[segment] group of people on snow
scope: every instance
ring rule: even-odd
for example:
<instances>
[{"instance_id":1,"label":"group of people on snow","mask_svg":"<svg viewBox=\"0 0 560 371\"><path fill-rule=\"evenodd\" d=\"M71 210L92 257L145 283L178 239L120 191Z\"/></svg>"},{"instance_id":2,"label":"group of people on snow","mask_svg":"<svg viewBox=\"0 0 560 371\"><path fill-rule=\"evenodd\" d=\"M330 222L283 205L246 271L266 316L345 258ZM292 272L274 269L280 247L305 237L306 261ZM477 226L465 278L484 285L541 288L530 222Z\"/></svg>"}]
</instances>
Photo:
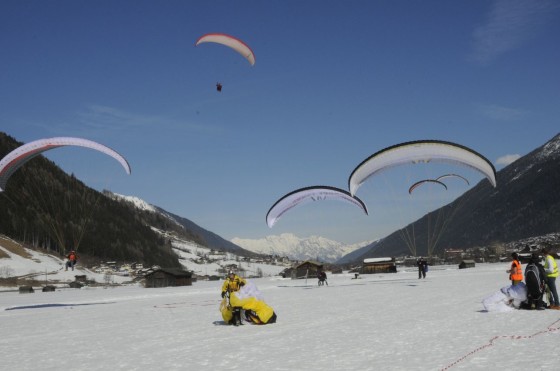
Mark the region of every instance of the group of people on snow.
<instances>
[{"instance_id":1,"label":"group of people on snow","mask_svg":"<svg viewBox=\"0 0 560 371\"><path fill-rule=\"evenodd\" d=\"M523 271L518 253L512 253L512 261L510 269L508 271L512 291L501 291L506 294L513 292L525 293L525 299L513 306L517 308L542 310L546 308L560 310L559 300L556 285L556 279L559 275L557 263L548 248L544 248L541 252L544 260L544 266L541 262L541 258L538 253L533 253L524 271ZM549 304L544 300L547 289L550 293ZM512 305L514 304L514 300L509 298Z\"/></svg>"},{"instance_id":2,"label":"group of people on snow","mask_svg":"<svg viewBox=\"0 0 560 371\"><path fill-rule=\"evenodd\" d=\"M221 293L222 301L220 306L220 310L223 318L226 323L238 326L242 324L242 319L253 324L270 324L276 322L277 316L272 308L266 304L256 286L242 278L230 270L222 286Z\"/></svg>"}]
</instances>

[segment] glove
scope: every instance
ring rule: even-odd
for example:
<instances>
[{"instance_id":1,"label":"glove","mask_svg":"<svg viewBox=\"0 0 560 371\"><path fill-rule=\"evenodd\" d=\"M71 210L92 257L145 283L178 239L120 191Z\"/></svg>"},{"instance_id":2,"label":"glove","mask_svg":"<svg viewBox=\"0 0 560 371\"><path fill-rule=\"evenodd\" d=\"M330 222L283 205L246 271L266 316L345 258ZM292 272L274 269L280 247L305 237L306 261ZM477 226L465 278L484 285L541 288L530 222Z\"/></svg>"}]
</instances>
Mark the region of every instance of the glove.
<instances>
[{"instance_id":1,"label":"glove","mask_svg":"<svg viewBox=\"0 0 560 371\"><path fill-rule=\"evenodd\" d=\"M224 298L226 293L224 290L221 294L221 297Z\"/></svg>"},{"instance_id":2,"label":"glove","mask_svg":"<svg viewBox=\"0 0 560 371\"><path fill-rule=\"evenodd\" d=\"M244 282L240 282L239 286L241 287L245 285L245 283Z\"/></svg>"}]
</instances>

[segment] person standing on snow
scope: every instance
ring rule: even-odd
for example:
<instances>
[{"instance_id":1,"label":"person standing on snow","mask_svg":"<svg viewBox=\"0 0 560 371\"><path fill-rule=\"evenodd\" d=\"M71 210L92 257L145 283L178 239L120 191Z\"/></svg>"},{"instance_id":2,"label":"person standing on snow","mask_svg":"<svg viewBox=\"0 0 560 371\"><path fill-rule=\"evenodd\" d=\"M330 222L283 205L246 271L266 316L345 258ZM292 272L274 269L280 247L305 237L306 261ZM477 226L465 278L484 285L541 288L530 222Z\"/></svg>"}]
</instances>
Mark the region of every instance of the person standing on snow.
<instances>
[{"instance_id":1,"label":"person standing on snow","mask_svg":"<svg viewBox=\"0 0 560 371\"><path fill-rule=\"evenodd\" d=\"M230 270L227 277L222 286L221 298L225 298L226 292L235 292L240 290L240 288L246 284L246 280L242 278L237 275L231 270Z\"/></svg>"},{"instance_id":2,"label":"person standing on snow","mask_svg":"<svg viewBox=\"0 0 560 371\"><path fill-rule=\"evenodd\" d=\"M427 261L421 257L420 257L417 262L419 279L424 278L426 278L427 266Z\"/></svg>"},{"instance_id":3,"label":"person standing on snow","mask_svg":"<svg viewBox=\"0 0 560 371\"><path fill-rule=\"evenodd\" d=\"M78 257L75 251L73 250L67 255L66 270L65 268L66 272L70 266L71 268L72 272L74 269L75 264L77 263Z\"/></svg>"},{"instance_id":4,"label":"person standing on snow","mask_svg":"<svg viewBox=\"0 0 560 371\"><path fill-rule=\"evenodd\" d=\"M555 258L551 255L549 250L546 247L542 249L542 254L545 260L544 268L547 275L546 278L547 284L552 295L552 300L549 308L552 309L560 310L560 306L559 299L556 286L556 279L559 275L558 268Z\"/></svg>"},{"instance_id":5,"label":"person standing on snow","mask_svg":"<svg viewBox=\"0 0 560 371\"><path fill-rule=\"evenodd\" d=\"M236 292L240 290L240 288L246 284L246 280L238 276L231 270L230 270L227 277L222 286L221 297L224 298L226 297L226 293ZM233 316L231 322L236 326L241 325L241 307L232 306ZM231 302L227 305L231 304Z\"/></svg>"},{"instance_id":6,"label":"person standing on snow","mask_svg":"<svg viewBox=\"0 0 560 371\"><path fill-rule=\"evenodd\" d=\"M327 277L326 273L324 271L320 270L317 274L318 281L318 285L321 286L325 284L325 282L328 287Z\"/></svg>"},{"instance_id":7,"label":"person standing on snow","mask_svg":"<svg viewBox=\"0 0 560 371\"><path fill-rule=\"evenodd\" d=\"M511 255L513 259L512 261L511 268L505 272L510 273L509 277L512 283L512 285L516 285L523 281L523 272L521 267L521 263L520 263L518 254L515 252Z\"/></svg>"}]
</instances>

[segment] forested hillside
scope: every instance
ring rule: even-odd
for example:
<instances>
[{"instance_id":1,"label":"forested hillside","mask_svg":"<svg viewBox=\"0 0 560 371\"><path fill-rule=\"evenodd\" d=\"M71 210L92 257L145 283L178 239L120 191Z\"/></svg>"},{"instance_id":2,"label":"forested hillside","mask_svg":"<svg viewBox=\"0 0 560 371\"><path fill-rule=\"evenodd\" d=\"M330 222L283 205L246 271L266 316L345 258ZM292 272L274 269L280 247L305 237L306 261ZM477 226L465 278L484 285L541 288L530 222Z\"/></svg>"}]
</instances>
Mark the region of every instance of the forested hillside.
<instances>
[{"instance_id":1,"label":"forested hillside","mask_svg":"<svg viewBox=\"0 0 560 371\"><path fill-rule=\"evenodd\" d=\"M130 206L113 200L90 188L74 177L65 173L51 161L39 155L25 164L11 176L4 192L0 192L0 233L29 245L49 249L63 255L71 249L76 249L81 256L102 260L135 261L169 267L180 267L177 257L172 251L170 244L151 229L150 224L163 228L173 222L160 215L153 214L149 221ZM0 133L0 158L22 144L4 133ZM197 236L192 236L195 241Z\"/></svg>"}]
</instances>

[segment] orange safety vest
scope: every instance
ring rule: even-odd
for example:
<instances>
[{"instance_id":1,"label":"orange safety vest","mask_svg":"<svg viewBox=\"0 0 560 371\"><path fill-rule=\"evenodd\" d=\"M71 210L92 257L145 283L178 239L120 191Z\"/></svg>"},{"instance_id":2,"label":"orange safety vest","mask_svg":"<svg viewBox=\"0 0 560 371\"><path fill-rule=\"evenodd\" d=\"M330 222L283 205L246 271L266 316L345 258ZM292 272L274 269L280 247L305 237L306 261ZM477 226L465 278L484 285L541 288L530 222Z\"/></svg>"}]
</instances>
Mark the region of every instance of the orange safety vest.
<instances>
[{"instance_id":1,"label":"orange safety vest","mask_svg":"<svg viewBox=\"0 0 560 371\"><path fill-rule=\"evenodd\" d=\"M511 276L511 280L516 281L522 281L523 279L523 273L522 271L520 262L516 260L513 260L512 263ZM515 268L515 273L514 271Z\"/></svg>"}]
</instances>

